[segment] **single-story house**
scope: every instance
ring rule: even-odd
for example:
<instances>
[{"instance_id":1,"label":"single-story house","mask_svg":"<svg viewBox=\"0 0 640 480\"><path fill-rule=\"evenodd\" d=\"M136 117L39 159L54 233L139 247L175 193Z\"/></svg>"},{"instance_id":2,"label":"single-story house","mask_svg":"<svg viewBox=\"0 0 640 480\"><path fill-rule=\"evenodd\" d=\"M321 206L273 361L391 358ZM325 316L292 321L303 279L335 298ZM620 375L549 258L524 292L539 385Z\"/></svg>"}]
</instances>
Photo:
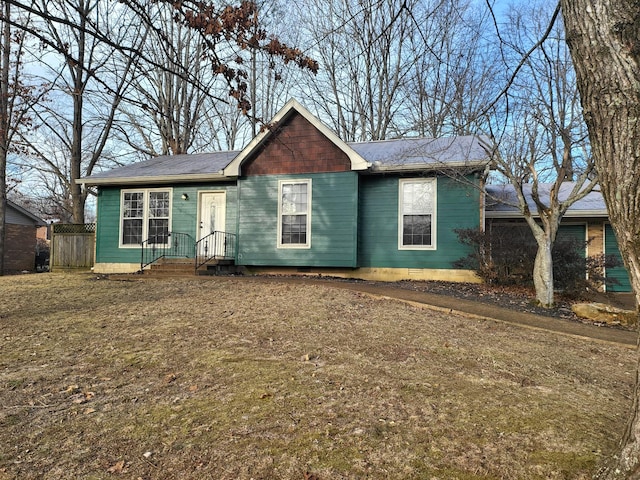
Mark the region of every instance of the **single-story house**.
<instances>
[{"instance_id":1,"label":"single-story house","mask_svg":"<svg viewBox=\"0 0 640 480\"><path fill-rule=\"evenodd\" d=\"M76 180L98 188L95 273L131 273L144 270L164 255L194 258L194 264L228 259L252 272L318 274L376 280L415 280L480 281L474 271L453 266L470 251L458 238L457 229L484 228L498 222L523 221L517 209L490 201L491 195L485 195L484 177L491 165L491 145L487 138L467 136L434 139L414 138L357 143L345 142L295 100L291 100L243 150L189 155L162 156ZM589 243L589 254L596 250L618 251L601 197L595 192L569 210L562 229L585 238L598 237ZM505 192L491 191L494 197Z\"/></svg>"},{"instance_id":2,"label":"single-story house","mask_svg":"<svg viewBox=\"0 0 640 480\"><path fill-rule=\"evenodd\" d=\"M455 229L478 228L484 223L481 195L483 174L491 162L486 139L474 136L433 139L418 138L356 143L345 142L295 100L291 100L243 150L189 155L163 156L82 178L78 182L97 187L96 273L134 273L165 253L179 256L228 258L252 272L300 272L378 280L423 279L479 281L473 271L453 268L452 263L467 254L467 247L458 241Z\"/></svg>"},{"instance_id":3,"label":"single-story house","mask_svg":"<svg viewBox=\"0 0 640 480\"><path fill-rule=\"evenodd\" d=\"M5 237L4 260L4 273L12 272L29 271L35 270L36 252L36 231L41 226L46 225L45 221L14 202L8 200L5 216Z\"/></svg>"},{"instance_id":4,"label":"single-story house","mask_svg":"<svg viewBox=\"0 0 640 480\"><path fill-rule=\"evenodd\" d=\"M605 255L612 255L618 257L620 265L623 265L614 232L608 220L608 212L601 192L596 188L571 206L564 215L558 233L558 237L569 236L585 243L585 257ZM514 187L510 184L489 184L485 186L486 195L485 199L486 209L485 215L486 221L485 228L489 229L512 225L522 225L524 221L522 215L516 206L517 199ZM622 266L605 269L604 273L608 278L612 278L617 281L608 287L608 291L623 292L631 292L631 286L627 270ZM528 202L530 212L538 212L531 196L531 184L526 184L523 192ZM573 182L566 182L561 185L559 196L561 200L566 199L575 185ZM543 200L549 197L551 184L538 184L539 196Z\"/></svg>"}]
</instances>

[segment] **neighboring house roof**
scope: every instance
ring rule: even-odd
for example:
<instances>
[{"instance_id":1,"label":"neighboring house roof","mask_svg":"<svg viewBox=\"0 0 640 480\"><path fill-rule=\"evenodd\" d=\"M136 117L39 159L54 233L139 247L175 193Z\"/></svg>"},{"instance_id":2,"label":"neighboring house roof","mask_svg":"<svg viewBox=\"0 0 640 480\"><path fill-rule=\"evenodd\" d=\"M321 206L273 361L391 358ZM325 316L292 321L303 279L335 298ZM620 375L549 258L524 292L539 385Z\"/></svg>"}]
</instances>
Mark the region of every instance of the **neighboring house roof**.
<instances>
[{"instance_id":1,"label":"neighboring house roof","mask_svg":"<svg viewBox=\"0 0 640 480\"><path fill-rule=\"evenodd\" d=\"M471 167L475 169L483 168L490 162L491 156L488 152L490 143L487 137L463 136L433 139L423 138L413 138L381 141L348 143L343 141L325 125L295 100L290 100L276 115L271 123L275 124L285 121L296 113L301 115L313 125L351 160L351 170L376 172L405 171L432 171L441 168L456 168ZM277 129L270 128L260 133L241 151L233 151L197 154L160 156L130 165L99 173L75 181L91 185L111 185L190 182L197 181L221 181L237 178L240 174L242 163L277 133Z\"/></svg>"},{"instance_id":2,"label":"neighboring house roof","mask_svg":"<svg viewBox=\"0 0 640 480\"><path fill-rule=\"evenodd\" d=\"M45 221L19 205L11 201L7 200L7 210L5 219L5 223L10 224L31 225L42 226L47 225Z\"/></svg>"},{"instance_id":3,"label":"neighboring house roof","mask_svg":"<svg viewBox=\"0 0 640 480\"><path fill-rule=\"evenodd\" d=\"M514 186L510 184L499 185L489 184L485 188L487 193L485 210L487 218L523 218L517 206L518 202ZM595 189L569 207L564 217L606 217L608 214L604 198L599 190ZM532 184L525 184L523 189L530 211L537 217L537 208L531 197ZM575 186L575 182L564 182L561 186L558 197L562 200L566 199ZM539 184L538 188L542 199L548 199L552 184Z\"/></svg>"}]
</instances>

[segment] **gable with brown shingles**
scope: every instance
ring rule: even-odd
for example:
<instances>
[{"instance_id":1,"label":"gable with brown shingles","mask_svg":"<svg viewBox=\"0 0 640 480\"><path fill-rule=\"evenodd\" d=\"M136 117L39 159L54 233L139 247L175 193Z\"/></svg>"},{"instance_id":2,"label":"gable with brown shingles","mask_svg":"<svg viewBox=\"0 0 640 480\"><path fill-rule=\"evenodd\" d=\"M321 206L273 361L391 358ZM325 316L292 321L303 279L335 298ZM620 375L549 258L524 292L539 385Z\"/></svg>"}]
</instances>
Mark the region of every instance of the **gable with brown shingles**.
<instances>
[{"instance_id":1,"label":"gable with brown shingles","mask_svg":"<svg viewBox=\"0 0 640 480\"><path fill-rule=\"evenodd\" d=\"M268 141L242 165L242 175L246 176L284 174L336 172L351 171L351 162L348 156L306 119L302 115L295 113L282 124L273 127L275 129Z\"/></svg>"}]
</instances>

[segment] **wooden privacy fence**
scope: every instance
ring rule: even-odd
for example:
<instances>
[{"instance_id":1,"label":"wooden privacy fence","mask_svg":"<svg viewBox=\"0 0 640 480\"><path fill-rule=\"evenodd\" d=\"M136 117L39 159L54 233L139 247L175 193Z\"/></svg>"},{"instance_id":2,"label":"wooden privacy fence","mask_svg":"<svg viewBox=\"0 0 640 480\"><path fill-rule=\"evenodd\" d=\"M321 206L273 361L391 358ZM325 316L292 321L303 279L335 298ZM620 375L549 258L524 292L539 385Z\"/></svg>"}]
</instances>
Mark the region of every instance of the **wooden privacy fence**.
<instances>
[{"instance_id":1,"label":"wooden privacy fence","mask_svg":"<svg viewBox=\"0 0 640 480\"><path fill-rule=\"evenodd\" d=\"M96 227L94 223L89 224L53 224L52 233L50 255L50 271L57 268L66 269L90 269L94 263L95 241L95 235Z\"/></svg>"}]
</instances>

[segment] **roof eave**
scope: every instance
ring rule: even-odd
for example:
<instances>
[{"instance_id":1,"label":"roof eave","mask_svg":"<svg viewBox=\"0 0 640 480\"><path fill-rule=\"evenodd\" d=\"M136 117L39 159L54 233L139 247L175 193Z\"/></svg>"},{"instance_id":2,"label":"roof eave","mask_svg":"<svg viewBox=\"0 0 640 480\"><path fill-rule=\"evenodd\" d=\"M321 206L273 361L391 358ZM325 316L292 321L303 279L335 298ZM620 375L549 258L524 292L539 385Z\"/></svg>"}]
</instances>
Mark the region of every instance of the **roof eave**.
<instances>
[{"instance_id":1,"label":"roof eave","mask_svg":"<svg viewBox=\"0 0 640 480\"><path fill-rule=\"evenodd\" d=\"M606 210L597 209L593 210L587 210L569 211L564 214L562 218L571 218L594 217L607 217L608 215ZM495 211L485 210L485 218L508 219L523 219L523 214L518 211ZM533 218L539 218L539 214L532 214Z\"/></svg>"},{"instance_id":2,"label":"roof eave","mask_svg":"<svg viewBox=\"0 0 640 480\"><path fill-rule=\"evenodd\" d=\"M190 183L202 181L215 181L232 180L236 177L228 177L219 172L212 174L191 174L169 175L145 176L121 177L99 178L86 177L74 180L77 184L101 186L102 185L125 185L148 184L167 184Z\"/></svg>"},{"instance_id":3,"label":"roof eave","mask_svg":"<svg viewBox=\"0 0 640 480\"><path fill-rule=\"evenodd\" d=\"M7 199L7 205L21 213L23 215L34 221L37 226L45 226L46 222L42 219L21 206Z\"/></svg>"},{"instance_id":4,"label":"roof eave","mask_svg":"<svg viewBox=\"0 0 640 480\"><path fill-rule=\"evenodd\" d=\"M391 165L377 165L375 163L371 169L371 173L382 172L395 172L418 171L435 171L453 169L460 169L469 168L476 170L485 168L490 162L487 160L470 162L469 161L453 162L440 162L432 164L418 163L413 164Z\"/></svg>"}]
</instances>

